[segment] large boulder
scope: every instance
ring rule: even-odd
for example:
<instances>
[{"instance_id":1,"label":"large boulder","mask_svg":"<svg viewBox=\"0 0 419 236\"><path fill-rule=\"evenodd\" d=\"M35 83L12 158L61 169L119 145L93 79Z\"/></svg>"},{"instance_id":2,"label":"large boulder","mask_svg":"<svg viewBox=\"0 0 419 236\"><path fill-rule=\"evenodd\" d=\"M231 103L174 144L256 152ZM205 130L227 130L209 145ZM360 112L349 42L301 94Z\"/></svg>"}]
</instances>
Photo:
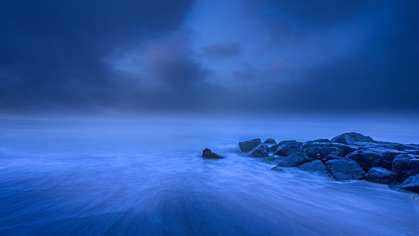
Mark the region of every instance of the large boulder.
<instances>
[{"instance_id":1,"label":"large boulder","mask_svg":"<svg viewBox=\"0 0 419 236\"><path fill-rule=\"evenodd\" d=\"M269 150L268 146L264 144L260 144L260 145L256 147L252 152L251 150L250 156L255 157L268 157L269 155Z\"/></svg>"},{"instance_id":2,"label":"large boulder","mask_svg":"<svg viewBox=\"0 0 419 236\"><path fill-rule=\"evenodd\" d=\"M354 132L350 132L348 133L344 133L337 136L331 139L332 142L346 144L355 144L359 142L374 142L374 141L371 137L363 135L359 133Z\"/></svg>"},{"instance_id":3,"label":"large boulder","mask_svg":"<svg viewBox=\"0 0 419 236\"><path fill-rule=\"evenodd\" d=\"M306 154L299 152L295 153L294 153L291 155L282 159L278 162L278 166L281 167L291 167L298 166L305 163L310 161L309 157Z\"/></svg>"},{"instance_id":4,"label":"large boulder","mask_svg":"<svg viewBox=\"0 0 419 236\"><path fill-rule=\"evenodd\" d=\"M219 159L224 158L220 156L215 153L214 153L209 149L207 148L203 150L202 157L208 159Z\"/></svg>"},{"instance_id":5,"label":"large boulder","mask_svg":"<svg viewBox=\"0 0 419 236\"><path fill-rule=\"evenodd\" d=\"M419 174L419 159L416 159L410 155L402 154L394 158L394 159L392 163L392 171L398 173L402 180L403 180L411 176Z\"/></svg>"},{"instance_id":6,"label":"large boulder","mask_svg":"<svg viewBox=\"0 0 419 236\"><path fill-rule=\"evenodd\" d=\"M384 155L381 153L376 152L369 150L358 150L351 153L346 156L349 159L356 161L364 171L368 172L372 167L382 167L387 169L391 169L392 161L392 159L386 159Z\"/></svg>"},{"instance_id":7,"label":"large boulder","mask_svg":"<svg viewBox=\"0 0 419 236\"><path fill-rule=\"evenodd\" d=\"M265 140L264 143L265 144L275 144L278 143L274 140L276 139L271 138L269 138Z\"/></svg>"},{"instance_id":8,"label":"large boulder","mask_svg":"<svg viewBox=\"0 0 419 236\"><path fill-rule=\"evenodd\" d=\"M287 140L279 143L273 147L274 149L275 155L288 156L294 153L302 151L301 150L302 143L294 140Z\"/></svg>"},{"instance_id":9,"label":"large boulder","mask_svg":"<svg viewBox=\"0 0 419 236\"><path fill-rule=\"evenodd\" d=\"M334 153L342 157L343 157L352 152L356 150L355 148L350 146L338 143L324 142L320 142L308 141L303 144L302 148L302 152L306 153L312 160L318 160L327 161L329 157L326 157L332 153Z\"/></svg>"},{"instance_id":10,"label":"large boulder","mask_svg":"<svg viewBox=\"0 0 419 236\"><path fill-rule=\"evenodd\" d=\"M326 167L329 173L337 180L346 180L361 179L364 177L365 173L362 168L358 165L358 163L352 160L346 159L336 159L334 160L330 160L326 162Z\"/></svg>"},{"instance_id":11,"label":"large boulder","mask_svg":"<svg viewBox=\"0 0 419 236\"><path fill-rule=\"evenodd\" d=\"M310 172L314 172L318 173L327 174L326 166L324 165L322 161L318 160L315 160L301 165L298 167L302 170Z\"/></svg>"},{"instance_id":12,"label":"large boulder","mask_svg":"<svg viewBox=\"0 0 419 236\"><path fill-rule=\"evenodd\" d=\"M260 145L262 143L260 139L258 138L250 140L239 142L239 146L241 151L244 152L249 152L253 149Z\"/></svg>"},{"instance_id":13,"label":"large boulder","mask_svg":"<svg viewBox=\"0 0 419 236\"><path fill-rule=\"evenodd\" d=\"M400 186L400 188L411 191L418 192L419 194L419 175L414 175L416 176L411 176L403 182Z\"/></svg>"},{"instance_id":14,"label":"large boulder","mask_svg":"<svg viewBox=\"0 0 419 236\"><path fill-rule=\"evenodd\" d=\"M391 171L381 167L374 167L369 170L369 172L365 175L365 179L368 181L377 183L390 184L396 181L397 177L397 174Z\"/></svg>"}]
</instances>

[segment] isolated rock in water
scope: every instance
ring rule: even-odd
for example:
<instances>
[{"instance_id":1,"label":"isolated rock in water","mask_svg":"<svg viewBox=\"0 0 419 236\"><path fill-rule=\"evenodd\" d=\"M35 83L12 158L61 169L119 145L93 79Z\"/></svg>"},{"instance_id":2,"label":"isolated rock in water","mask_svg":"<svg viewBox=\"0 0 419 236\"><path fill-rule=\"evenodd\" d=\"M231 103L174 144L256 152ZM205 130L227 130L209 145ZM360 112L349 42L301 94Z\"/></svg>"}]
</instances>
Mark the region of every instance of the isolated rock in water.
<instances>
[{"instance_id":1,"label":"isolated rock in water","mask_svg":"<svg viewBox=\"0 0 419 236\"><path fill-rule=\"evenodd\" d=\"M400 175L401 179L405 179L411 176L419 174L419 159L415 159L414 157L408 155L402 154L394 158L394 159L392 163L392 171L397 173Z\"/></svg>"},{"instance_id":2,"label":"isolated rock in water","mask_svg":"<svg viewBox=\"0 0 419 236\"><path fill-rule=\"evenodd\" d=\"M367 172L368 171L373 167L382 167L387 169L391 169L392 160L386 160L382 154L368 150L358 150L356 151L351 153L346 156L346 157L355 161L360 165L363 170Z\"/></svg>"},{"instance_id":3,"label":"isolated rock in water","mask_svg":"<svg viewBox=\"0 0 419 236\"><path fill-rule=\"evenodd\" d=\"M329 173L337 180L344 180L361 179L364 177L365 173L362 168L358 165L358 163L352 160L344 159L337 159L335 160L330 160L326 162L326 167Z\"/></svg>"},{"instance_id":4,"label":"isolated rock in water","mask_svg":"<svg viewBox=\"0 0 419 236\"><path fill-rule=\"evenodd\" d=\"M305 163L310 161L309 157L305 154L300 152L298 152L286 157L278 162L278 166L281 167L291 167L298 166Z\"/></svg>"},{"instance_id":5,"label":"isolated rock in water","mask_svg":"<svg viewBox=\"0 0 419 236\"><path fill-rule=\"evenodd\" d=\"M250 156L255 157L268 157L269 155L269 149L267 145L263 144L260 145L251 152Z\"/></svg>"},{"instance_id":6,"label":"isolated rock in water","mask_svg":"<svg viewBox=\"0 0 419 236\"><path fill-rule=\"evenodd\" d=\"M369 172L365 175L365 179L368 181L378 183L389 184L395 182L397 178L397 174L384 168L380 167L374 167L369 170Z\"/></svg>"},{"instance_id":7,"label":"isolated rock in water","mask_svg":"<svg viewBox=\"0 0 419 236\"><path fill-rule=\"evenodd\" d=\"M269 138L265 140L264 143L265 144L276 144L277 143L274 139L270 138Z\"/></svg>"},{"instance_id":8,"label":"isolated rock in water","mask_svg":"<svg viewBox=\"0 0 419 236\"><path fill-rule=\"evenodd\" d=\"M359 133L354 132L350 132L348 133L344 133L335 137L331 139L332 142L346 144L355 144L358 142L374 142L374 141L371 137L363 135Z\"/></svg>"},{"instance_id":9,"label":"isolated rock in water","mask_svg":"<svg viewBox=\"0 0 419 236\"><path fill-rule=\"evenodd\" d=\"M214 159L221 159L222 157L218 155L217 154L212 152L210 149L207 148L203 150L202 156L203 158Z\"/></svg>"},{"instance_id":10,"label":"isolated rock in water","mask_svg":"<svg viewBox=\"0 0 419 236\"><path fill-rule=\"evenodd\" d=\"M292 154L297 152L301 152L301 149L302 143L294 140L286 140L288 141L283 141L278 144L276 149L275 151L275 155L288 156Z\"/></svg>"},{"instance_id":11,"label":"isolated rock in water","mask_svg":"<svg viewBox=\"0 0 419 236\"><path fill-rule=\"evenodd\" d=\"M410 177L401 184L400 187L401 188L403 189L412 191L417 192L419 193L419 175L415 175Z\"/></svg>"},{"instance_id":12,"label":"isolated rock in water","mask_svg":"<svg viewBox=\"0 0 419 236\"><path fill-rule=\"evenodd\" d=\"M301 165L298 167L302 170L310 172L317 172L325 174L327 173L326 167L323 163L323 162L319 160L315 160Z\"/></svg>"},{"instance_id":13,"label":"isolated rock in water","mask_svg":"<svg viewBox=\"0 0 419 236\"><path fill-rule=\"evenodd\" d=\"M244 152L248 152L255 148L262 143L260 139L258 138L247 141L239 142L239 146L241 151Z\"/></svg>"}]
</instances>

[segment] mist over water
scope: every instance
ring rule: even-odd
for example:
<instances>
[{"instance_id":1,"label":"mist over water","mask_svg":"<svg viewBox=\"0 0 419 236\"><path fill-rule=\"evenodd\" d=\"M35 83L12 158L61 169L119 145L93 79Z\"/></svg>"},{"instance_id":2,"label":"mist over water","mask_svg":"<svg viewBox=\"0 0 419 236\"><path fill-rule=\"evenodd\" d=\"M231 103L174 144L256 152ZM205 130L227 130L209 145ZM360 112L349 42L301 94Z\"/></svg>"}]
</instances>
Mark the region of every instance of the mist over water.
<instances>
[{"instance_id":1,"label":"mist over water","mask_svg":"<svg viewBox=\"0 0 419 236\"><path fill-rule=\"evenodd\" d=\"M348 118L278 117L274 116L253 118L235 117L224 119L214 117L186 118L165 116L156 117L107 120L94 118L82 120L62 119L36 119L32 120L2 119L0 125L0 235L227 235L419 235L419 201L412 193L391 190L386 186L363 181L339 182L327 177L315 175L291 167L280 173L269 169L276 165L257 158L244 157L239 151L237 142L256 137L263 139L271 137L279 141L289 139L304 141L319 138L330 138L343 132L356 131L380 140L404 143L419 143L419 119L373 118ZM206 147L227 158L220 160L202 160L201 153Z\"/></svg>"}]
</instances>

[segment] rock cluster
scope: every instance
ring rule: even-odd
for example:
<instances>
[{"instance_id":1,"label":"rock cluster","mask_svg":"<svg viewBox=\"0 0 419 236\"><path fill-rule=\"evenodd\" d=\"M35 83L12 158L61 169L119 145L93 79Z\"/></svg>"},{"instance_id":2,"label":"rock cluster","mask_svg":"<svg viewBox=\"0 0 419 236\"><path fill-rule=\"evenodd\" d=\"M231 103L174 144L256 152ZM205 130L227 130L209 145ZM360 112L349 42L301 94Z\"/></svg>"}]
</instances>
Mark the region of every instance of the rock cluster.
<instances>
[{"instance_id":1,"label":"rock cluster","mask_svg":"<svg viewBox=\"0 0 419 236\"><path fill-rule=\"evenodd\" d=\"M283 167L298 167L302 170L312 172L328 174L337 180L351 180L364 179L371 182L396 185L402 189L419 192L419 144L403 144L388 142L377 141L370 137L358 133L352 132L339 135L331 139L320 139L304 142L300 142L293 140L287 140L277 143L272 139L267 139L264 143L258 138L241 142L239 144L240 149L245 155L253 157L262 157L271 160L277 160L278 164L274 169L279 171Z\"/></svg>"}]
</instances>

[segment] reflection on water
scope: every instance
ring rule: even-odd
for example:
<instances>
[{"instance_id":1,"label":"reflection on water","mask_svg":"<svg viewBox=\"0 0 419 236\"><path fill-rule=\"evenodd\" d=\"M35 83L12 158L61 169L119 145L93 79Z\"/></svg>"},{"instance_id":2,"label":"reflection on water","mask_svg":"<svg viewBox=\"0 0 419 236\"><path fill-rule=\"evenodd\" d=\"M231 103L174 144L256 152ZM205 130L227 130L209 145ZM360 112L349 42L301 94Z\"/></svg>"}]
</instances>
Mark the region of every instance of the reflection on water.
<instances>
[{"instance_id":1,"label":"reflection on water","mask_svg":"<svg viewBox=\"0 0 419 236\"><path fill-rule=\"evenodd\" d=\"M338 182L326 177L313 175L291 168L281 172L270 171L272 164L256 159L242 157L238 151L237 142L252 137L305 140L323 137L329 138L344 131L359 131L378 139L385 139L393 134L391 141L408 142L417 142L415 134L411 131L415 124L391 126L387 124L366 125L357 123L345 126L328 123L318 124L297 122L293 123L274 120L267 122L226 122L222 125L216 122L162 122L120 122L15 121L3 120L0 125L0 235L8 235L241 235L419 235L419 202L411 193L392 191L385 186L362 181ZM221 160L204 160L200 158L201 151L207 147L228 158Z\"/></svg>"}]
</instances>

